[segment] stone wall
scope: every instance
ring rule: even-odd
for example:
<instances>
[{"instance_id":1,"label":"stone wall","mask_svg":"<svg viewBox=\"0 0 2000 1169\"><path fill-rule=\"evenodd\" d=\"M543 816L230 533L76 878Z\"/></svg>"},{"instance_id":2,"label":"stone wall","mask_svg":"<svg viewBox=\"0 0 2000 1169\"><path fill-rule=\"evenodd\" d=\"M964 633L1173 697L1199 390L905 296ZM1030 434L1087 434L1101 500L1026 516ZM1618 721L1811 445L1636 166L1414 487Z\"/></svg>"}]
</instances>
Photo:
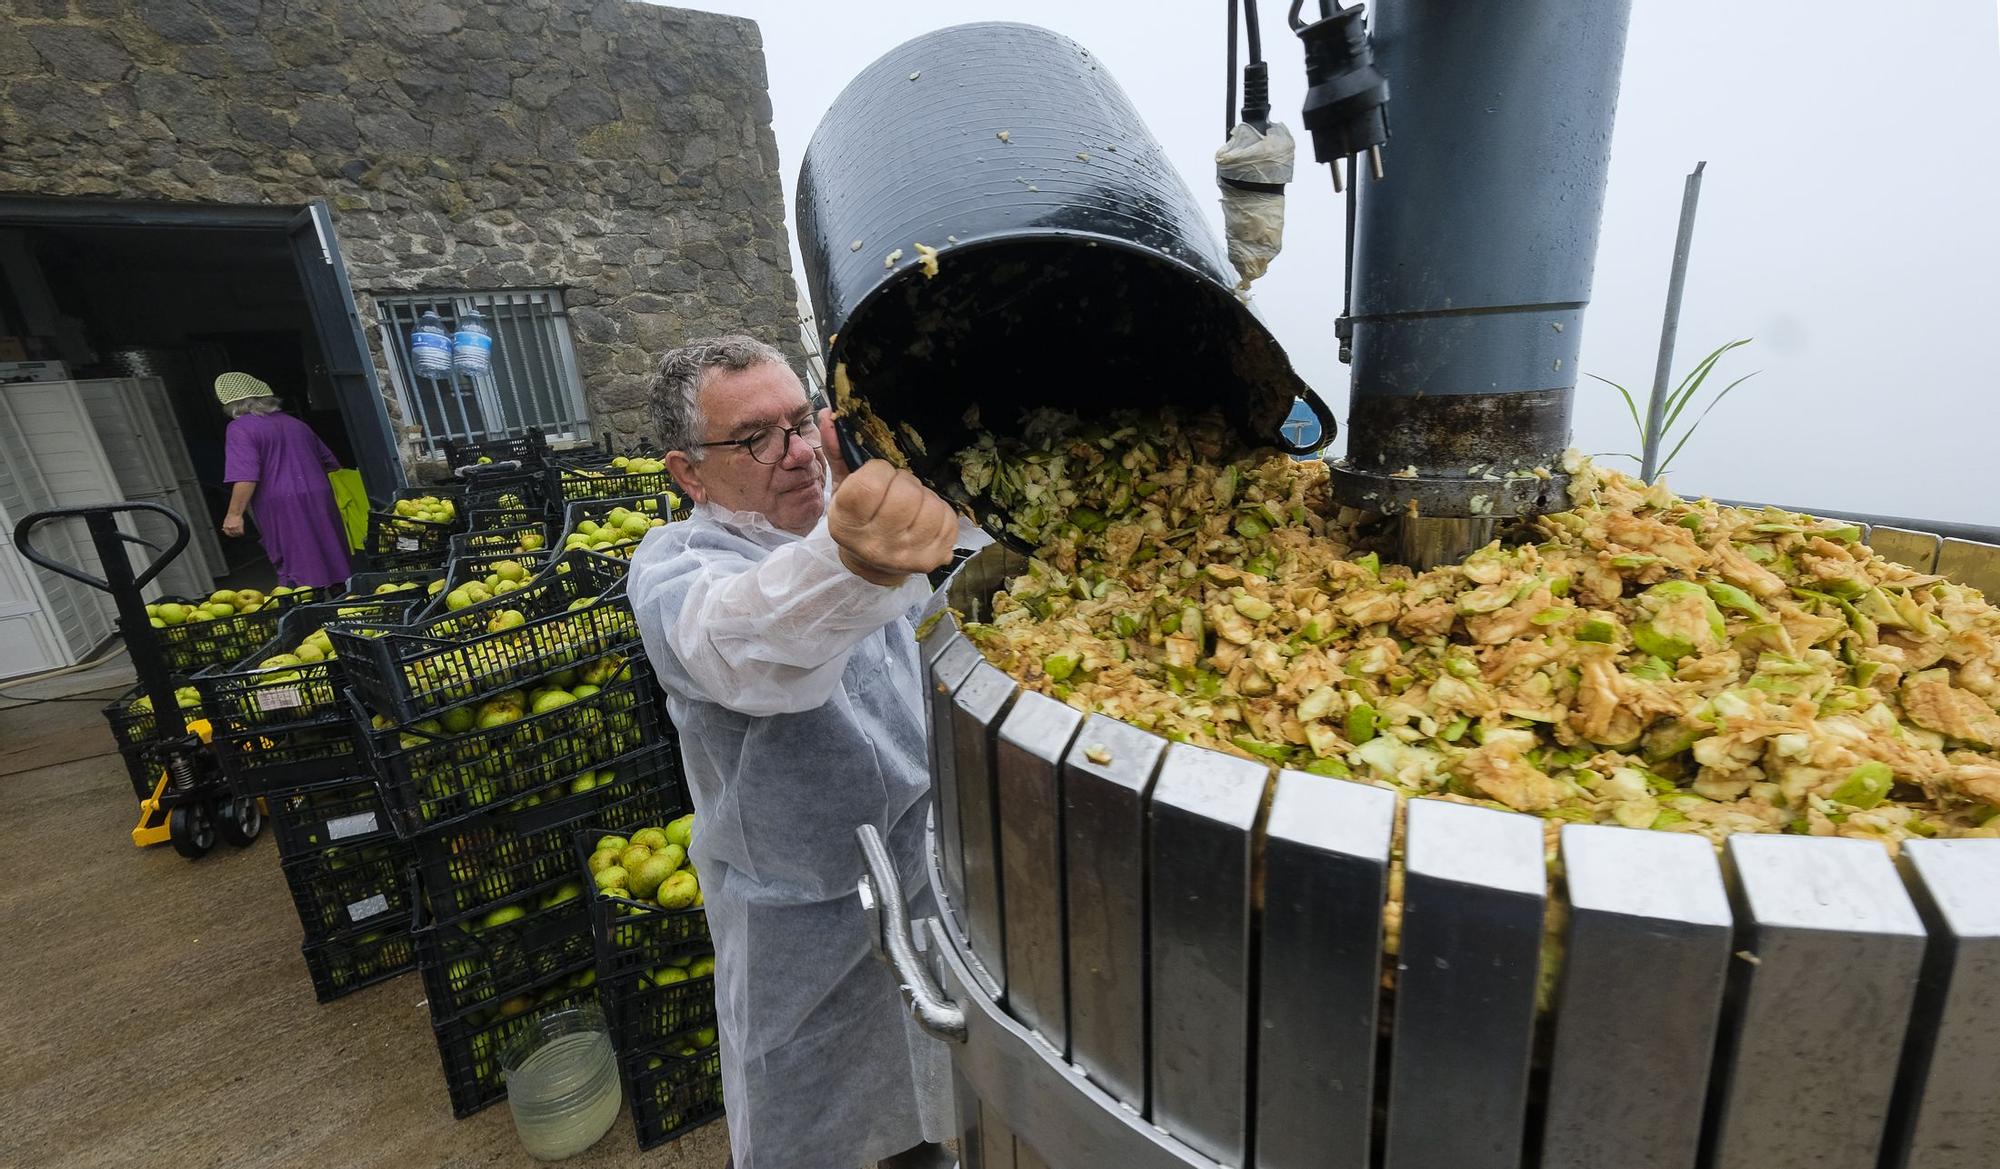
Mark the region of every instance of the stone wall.
<instances>
[{"instance_id":1,"label":"stone wall","mask_svg":"<svg viewBox=\"0 0 2000 1169\"><path fill-rule=\"evenodd\" d=\"M683 339L721 331L747 331L799 357L800 337L760 33L752 20L611 0L0 0L0 193L243 203L328 202L388 391L368 292L563 287L596 424L628 440L647 432L642 385L652 357Z\"/></svg>"}]
</instances>

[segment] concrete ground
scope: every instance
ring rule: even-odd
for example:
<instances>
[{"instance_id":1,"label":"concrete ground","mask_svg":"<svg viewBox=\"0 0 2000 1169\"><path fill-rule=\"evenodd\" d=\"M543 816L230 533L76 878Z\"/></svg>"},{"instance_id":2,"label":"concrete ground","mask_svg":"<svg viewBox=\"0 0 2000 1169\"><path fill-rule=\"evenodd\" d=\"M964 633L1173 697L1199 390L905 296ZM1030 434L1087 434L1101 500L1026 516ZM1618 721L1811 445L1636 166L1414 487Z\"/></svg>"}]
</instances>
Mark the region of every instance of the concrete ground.
<instances>
[{"instance_id":1,"label":"concrete ground","mask_svg":"<svg viewBox=\"0 0 2000 1169\"><path fill-rule=\"evenodd\" d=\"M504 1101L465 1121L453 1121L418 975L409 973L323 1006L317 1003L298 950L303 936L268 832L246 851L222 845L200 862L183 861L166 845L140 851L128 842L136 811L130 784L98 709L132 679L122 655L93 670L31 684L0 682L0 693L42 696L87 692L96 701L18 705L0 697L0 1051L0 1166L111 1169L391 1166L404 1169L539 1165L519 1149ZM600 1144L568 1165L713 1169L726 1161L727 1131L717 1122L642 1156L627 1111Z\"/></svg>"}]
</instances>

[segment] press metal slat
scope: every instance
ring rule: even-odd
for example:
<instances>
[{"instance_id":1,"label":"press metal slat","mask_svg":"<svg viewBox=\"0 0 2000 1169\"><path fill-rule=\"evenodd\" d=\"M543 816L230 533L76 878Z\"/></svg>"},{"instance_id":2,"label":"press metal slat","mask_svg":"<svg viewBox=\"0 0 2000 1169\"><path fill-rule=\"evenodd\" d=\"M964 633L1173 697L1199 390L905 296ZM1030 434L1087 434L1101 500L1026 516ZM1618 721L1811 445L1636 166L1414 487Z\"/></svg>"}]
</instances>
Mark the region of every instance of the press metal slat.
<instances>
[{"instance_id":1,"label":"press metal slat","mask_svg":"<svg viewBox=\"0 0 2000 1169\"><path fill-rule=\"evenodd\" d=\"M1924 573L1937 571L1937 561L1942 542L1941 538L1933 533L1879 526L1870 528L1868 542L1872 551L1894 562Z\"/></svg>"},{"instance_id":2,"label":"press metal slat","mask_svg":"<svg viewBox=\"0 0 2000 1169\"><path fill-rule=\"evenodd\" d=\"M1278 775L1266 828L1258 1006L1255 1154L1259 1169L1316 1169L1328 1165L1366 1166L1370 1154L1383 918L1397 801L1394 793L1371 786L1288 771Z\"/></svg>"},{"instance_id":3,"label":"press metal slat","mask_svg":"<svg viewBox=\"0 0 2000 1169\"><path fill-rule=\"evenodd\" d=\"M1518 1169L1521 1159L1546 883L1542 821L1531 816L1427 799L1409 801L1406 812L1406 864L1386 1139L1386 1169Z\"/></svg>"},{"instance_id":4,"label":"press metal slat","mask_svg":"<svg viewBox=\"0 0 2000 1169\"><path fill-rule=\"evenodd\" d=\"M1712 1169L1875 1169L1925 947L1924 926L1885 849L1872 841L1773 835L1730 836L1725 849L1737 915L1740 960L1734 963L1713 1118Z\"/></svg>"},{"instance_id":5,"label":"press metal slat","mask_svg":"<svg viewBox=\"0 0 2000 1169\"><path fill-rule=\"evenodd\" d=\"M1006 989L1001 873L998 838L995 762L995 732L1018 688L1008 675L983 660L973 666L964 683L954 692L951 712L954 759L953 767L963 853L965 933L989 990L998 998Z\"/></svg>"},{"instance_id":6,"label":"press metal slat","mask_svg":"<svg viewBox=\"0 0 2000 1169\"><path fill-rule=\"evenodd\" d=\"M1062 805L1059 765L1084 715L1066 705L1039 693L1025 692L1018 697L998 731L996 768L1004 919L1008 1004L1012 1015L1035 1030L1059 1052L1068 1052L1064 932Z\"/></svg>"},{"instance_id":7,"label":"press metal slat","mask_svg":"<svg viewBox=\"0 0 2000 1169\"><path fill-rule=\"evenodd\" d=\"M1698 1156L1705 1085L1712 1063L1732 947L1733 918L1714 847L1700 836L1574 823L1562 829L1561 846L1570 915L1554 1017L1555 1030L1541 1162L1542 1169L1692 1169Z\"/></svg>"},{"instance_id":8,"label":"press metal slat","mask_svg":"<svg viewBox=\"0 0 2000 1169\"><path fill-rule=\"evenodd\" d=\"M1251 898L1254 832L1270 773L1262 764L1184 744L1168 748L1150 801L1149 904L1151 1003L1151 1118L1187 1145L1226 1164L1242 1164L1247 1153L1252 995Z\"/></svg>"},{"instance_id":9,"label":"press metal slat","mask_svg":"<svg viewBox=\"0 0 2000 1169\"><path fill-rule=\"evenodd\" d=\"M1922 840L1905 842L1900 855L1901 871L1931 935L1890 1127L1891 1169L1982 1169L1993 1164L2000 1147L2000 1091L1995 1090L1994 1071L2000 1068L2000 897L2000 840Z\"/></svg>"},{"instance_id":10,"label":"press metal slat","mask_svg":"<svg viewBox=\"0 0 2000 1169\"><path fill-rule=\"evenodd\" d=\"M1101 714L1086 719L1063 763L1066 898L1067 902L1070 1058L1093 1082L1143 1115L1146 1111L1146 805L1167 741Z\"/></svg>"},{"instance_id":11,"label":"press metal slat","mask_svg":"<svg viewBox=\"0 0 2000 1169\"><path fill-rule=\"evenodd\" d=\"M1941 543L1936 571L1958 582L1978 589L1989 598L2000 597L2000 546L1946 537Z\"/></svg>"},{"instance_id":12,"label":"press metal slat","mask_svg":"<svg viewBox=\"0 0 2000 1169\"><path fill-rule=\"evenodd\" d=\"M981 659L978 649L956 632L927 666L925 692L937 830L947 929L959 938L965 937L965 889L961 817L952 696Z\"/></svg>"}]
</instances>

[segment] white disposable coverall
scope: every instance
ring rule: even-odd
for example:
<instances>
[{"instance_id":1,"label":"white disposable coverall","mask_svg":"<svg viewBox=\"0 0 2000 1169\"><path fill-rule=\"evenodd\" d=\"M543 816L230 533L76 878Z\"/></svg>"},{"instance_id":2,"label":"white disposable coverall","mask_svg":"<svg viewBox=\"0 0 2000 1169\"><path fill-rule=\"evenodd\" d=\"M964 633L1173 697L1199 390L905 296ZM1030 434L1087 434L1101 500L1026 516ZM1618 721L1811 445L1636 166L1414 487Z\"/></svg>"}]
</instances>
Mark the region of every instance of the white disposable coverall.
<instances>
[{"instance_id":1,"label":"white disposable coverall","mask_svg":"<svg viewBox=\"0 0 2000 1169\"><path fill-rule=\"evenodd\" d=\"M897 862L913 915L935 915L921 852L929 795L917 649L910 615L930 593L920 575L893 589L867 583L844 568L823 521L805 538L777 529L762 517L703 504L687 519L649 532L633 557L627 588L648 655L665 687L697 818L691 855L700 875L714 944L723 1084L733 1155L738 1169L849 1169L949 1134L948 1055L910 1022L891 971L873 958L855 888L863 867L854 834L860 823L875 824Z\"/></svg>"}]
</instances>

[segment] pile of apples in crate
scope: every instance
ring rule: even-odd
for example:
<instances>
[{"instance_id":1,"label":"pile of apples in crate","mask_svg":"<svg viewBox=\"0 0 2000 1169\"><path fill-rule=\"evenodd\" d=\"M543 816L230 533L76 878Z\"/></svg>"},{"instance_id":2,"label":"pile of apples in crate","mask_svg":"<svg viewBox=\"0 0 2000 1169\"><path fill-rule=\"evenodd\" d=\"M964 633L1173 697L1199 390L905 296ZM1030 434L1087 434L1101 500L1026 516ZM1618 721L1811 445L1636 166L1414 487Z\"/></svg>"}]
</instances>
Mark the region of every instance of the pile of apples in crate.
<instances>
[{"instance_id":1,"label":"pile of apples in crate","mask_svg":"<svg viewBox=\"0 0 2000 1169\"><path fill-rule=\"evenodd\" d=\"M624 834L587 831L578 835L579 855L597 893L593 906L600 992L629 1091L638 1143L644 1150L719 1116L723 1108L713 976L714 956L708 936L700 878L687 855L698 825L691 814Z\"/></svg>"}]
</instances>

